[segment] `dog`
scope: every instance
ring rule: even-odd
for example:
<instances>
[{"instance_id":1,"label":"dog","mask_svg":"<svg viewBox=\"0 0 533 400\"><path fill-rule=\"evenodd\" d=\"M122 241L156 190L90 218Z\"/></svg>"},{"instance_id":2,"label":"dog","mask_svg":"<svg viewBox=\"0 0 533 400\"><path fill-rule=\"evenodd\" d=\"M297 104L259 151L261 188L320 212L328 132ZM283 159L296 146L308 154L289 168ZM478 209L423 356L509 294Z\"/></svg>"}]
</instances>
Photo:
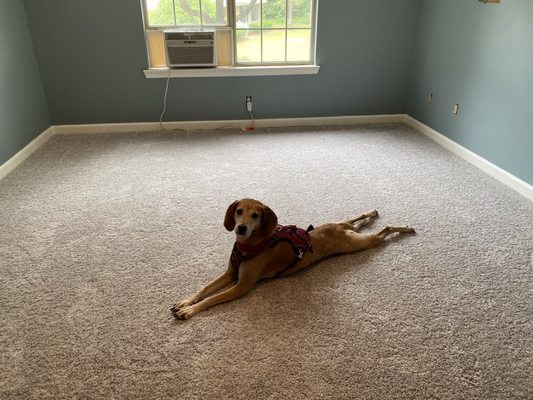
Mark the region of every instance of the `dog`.
<instances>
[{"instance_id":1,"label":"dog","mask_svg":"<svg viewBox=\"0 0 533 400\"><path fill-rule=\"evenodd\" d=\"M359 229L368 224L373 218L378 217L378 212L374 210L362 214L354 219L324 224L314 228L310 226L307 230L291 225L284 227L278 224L278 217L269 207L254 199L245 198L234 202L227 209L224 220L224 227L229 231L235 231L236 239L226 271L219 277L203 287L190 297L177 302L170 310L176 319L188 319L198 313L218 304L237 299L249 293L260 279L284 276L297 272L318 261L332 255L351 253L367 249L383 243L386 237L394 233L415 233L414 229L408 226L402 227L387 226L376 234L359 234Z\"/></svg>"}]
</instances>

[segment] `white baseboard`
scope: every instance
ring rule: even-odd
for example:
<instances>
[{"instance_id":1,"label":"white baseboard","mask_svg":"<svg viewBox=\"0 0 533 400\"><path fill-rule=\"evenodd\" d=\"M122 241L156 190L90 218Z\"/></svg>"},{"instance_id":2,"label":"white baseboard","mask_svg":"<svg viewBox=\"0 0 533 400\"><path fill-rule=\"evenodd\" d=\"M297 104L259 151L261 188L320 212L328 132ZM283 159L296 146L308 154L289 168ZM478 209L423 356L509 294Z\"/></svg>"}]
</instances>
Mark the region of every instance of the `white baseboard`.
<instances>
[{"instance_id":1,"label":"white baseboard","mask_svg":"<svg viewBox=\"0 0 533 400\"><path fill-rule=\"evenodd\" d=\"M303 126L340 125L397 122L403 122L405 114L391 114L386 115L346 116L320 117L291 118L273 119L256 119L254 124L256 128ZM56 134L91 134L114 133L143 132L152 132L161 130L158 122L151 122L149 123L122 123L100 124L68 125L56 125L54 128ZM215 120L213 121L177 121L163 122L163 127L165 131L180 130L199 130L229 128L242 129L251 126L251 120Z\"/></svg>"},{"instance_id":2,"label":"white baseboard","mask_svg":"<svg viewBox=\"0 0 533 400\"><path fill-rule=\"evenodd\" d=\"M409 125L418 131L503 183L532 201L533 201L533 186L497 166L408 115L404 114L392 114L388 115L346 116L300 118L265 119L255 120L255 128L303 126L342 125L403 122ZM5 163L0 166L0 180L8 174L54 134L91 134L114 133L145 132L159 131L160 127L158 121L148 123L124 123L73 125L60 125L52 126L42 133ZM163 122L164 129L168 131L177 130L201 130L223 128L231 128L240 129L250 126L251 120L221 120L219 121L191 121Z\"/></svg>"},{"instance_id":3,"label":"white baseboard","mask_svg":"<svg viewBox=\"0 0 533 400\"><path fill-rule=\"evenodd\" d=\"M7 161L3 164L0 165L0 180L6 176L12 171L35 151L54 135L54 128L55 127L51 126L34 139L27 145Z\"/></svg>"},{"instance_id":4,"label":"white baseboard","mask_svg":"<svg viewBox=\"0 0 533 400\"><path fill-rule=\"evenodd\" d=\"M404 115L404 122L423 134L483 171L504 184L516 191L533 202L533 186L506 171L482 157L464 147L426 125L408 115Z\"/></svg>"}]
</instances>

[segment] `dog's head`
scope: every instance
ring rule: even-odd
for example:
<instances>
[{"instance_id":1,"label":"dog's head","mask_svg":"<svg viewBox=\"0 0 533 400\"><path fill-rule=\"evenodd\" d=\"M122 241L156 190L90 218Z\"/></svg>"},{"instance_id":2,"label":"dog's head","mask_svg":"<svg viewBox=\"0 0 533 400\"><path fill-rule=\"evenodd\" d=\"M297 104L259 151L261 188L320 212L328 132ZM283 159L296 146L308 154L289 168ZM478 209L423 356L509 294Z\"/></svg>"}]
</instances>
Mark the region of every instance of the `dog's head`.
<instances>
[{"instance_id":1,"label":"dog's head","mask_svg":"<svg viewBox=\"0 0 533 400\"><path fill-rule=\"evenodd\" d=\"M238 242L259 241L269 238L273 233L277 225L277 217L273 211L267 206L256 200L250 199L244 199L233 202L227 209L224 221L225 228L229 231L235 231Z\"/></svg>"}]
</instances>

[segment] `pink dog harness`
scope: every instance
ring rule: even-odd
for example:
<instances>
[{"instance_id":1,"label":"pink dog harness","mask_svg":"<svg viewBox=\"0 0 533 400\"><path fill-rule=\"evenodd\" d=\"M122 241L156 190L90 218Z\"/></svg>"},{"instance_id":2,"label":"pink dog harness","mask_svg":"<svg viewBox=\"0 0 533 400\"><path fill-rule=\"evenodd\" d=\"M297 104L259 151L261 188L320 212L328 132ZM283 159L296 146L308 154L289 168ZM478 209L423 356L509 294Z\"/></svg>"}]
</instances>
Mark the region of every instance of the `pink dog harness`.
<instances>
[{"instance_id":1,"label":"pink dog harness","mask_svg":"<svg viewBox=\"0 0 533 400\"><path fill-rule=\"evenodd\" d=\"M306 230L299 228L294 225L286 225L288 226L277 225L275 232L264 244L255 248L248 248L244 245L235 242L230 258L231 264L238 274L240 263L254 258L266 250L273 247L281 241L288 241L292 246L295 253L295 260L290 266L279 272L275 276L277 277L300 261L307 250L313 251L312 250L311 238L308 232L314 229L310 225L306 232ZM248 254L243 255L243 251Z\"/></svg>"}]
</instances>

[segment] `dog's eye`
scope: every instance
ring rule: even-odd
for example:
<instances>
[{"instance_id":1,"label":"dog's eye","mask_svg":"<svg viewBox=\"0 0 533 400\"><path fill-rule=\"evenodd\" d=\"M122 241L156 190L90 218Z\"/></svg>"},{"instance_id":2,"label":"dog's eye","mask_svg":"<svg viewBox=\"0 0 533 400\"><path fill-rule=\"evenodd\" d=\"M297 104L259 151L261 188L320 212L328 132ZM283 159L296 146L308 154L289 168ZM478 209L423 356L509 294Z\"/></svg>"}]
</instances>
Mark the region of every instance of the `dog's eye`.
<instances>
[{"instance_id":1,"label":"dog's eye","mask_svg":"<svg viewBox=\"0 0 533 400\"><path fill-rule=\"evenodd\" d=\"M253 213L252 216L253 219L256 219L260 216L256 213Z\"/></svg>"},{"instance_id":2,"label":"dog's eye","mask_svg":"<svg viewBox=\"0 0 533 400\"><path fill-rule=\"evenodd\" d=\"M237 209L236 214L238 215L242 215L242 211L243 213L242 209Z\"/></svg>"}]
</instances>

